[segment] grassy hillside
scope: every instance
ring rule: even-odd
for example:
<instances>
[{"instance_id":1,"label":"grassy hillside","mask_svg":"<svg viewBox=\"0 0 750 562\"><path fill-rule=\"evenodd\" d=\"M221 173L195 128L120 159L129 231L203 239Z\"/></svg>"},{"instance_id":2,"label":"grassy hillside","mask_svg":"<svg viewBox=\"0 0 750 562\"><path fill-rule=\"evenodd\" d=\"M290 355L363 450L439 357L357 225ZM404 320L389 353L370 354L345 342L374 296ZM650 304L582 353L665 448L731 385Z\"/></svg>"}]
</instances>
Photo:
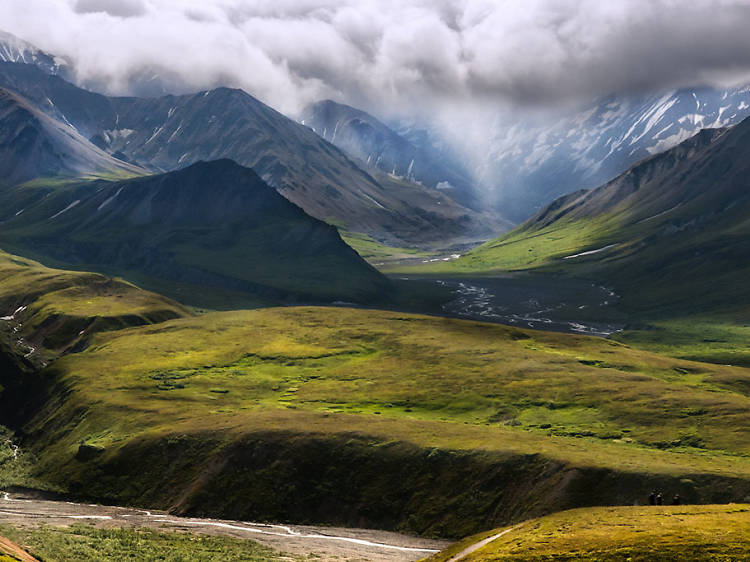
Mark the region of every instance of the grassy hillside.
<instances>
[{"instance_id":1,"label":"grassy hillside","mask_svg":"<svg viewBox=\"0 0 750 562\"><path fill-rule=\"evenodd\" d=\"M526 561L580 560L585 561L641 561L645 562L668 561L737 561L750 559L747 547L750 542L750 506L738 504L726 506L625 507L577 509L523 522L513 527L492 530L466 539L427 559L430 562L445 562L487 539L502 534L498 538L459 559L466 562L511 560Z\"/></svg>"},{"instance_id":2,"label":"grassy hillside","mask_svg":"<svg viewBox=\"0 0 750 562\"><path fill-rule=\"evenodd\" d=\"M452 536L518 518L579 505L637 502L651 485L667 483L690 501L738 500L750 494L748 375L744 370L668 359L601 339L521 330L492 325L386 312L322 308L288 308L219 313L95 335L86 351L63 357L44 373L66 390L65 401L52 400L24 428L34 451L44 451L36 475L85 496L172 508L189 513L369 525Z\"/></svg>"},{"instance_id":3,"label":"grassy hillside","mask_svg":"<svg viewBox=\"0 0 750 562\"><path fill-rule=\"evenodd\" d=\"M615 217L608 217L603 219L569 222L561 222L543 229L538 229L530 225L523 225L507 234L478 246L455 260L386 268L385 271L396 273L429 273L449 275L482 275L500 272L533 270L555 265L566 266L571 264L559 260L587 249L602 247L611 239L618 223Z\"/></svg>"},{"instance_id":4,"label":"grassy hillside","mask_svg":"<svg viewBox=\"0 0 750 562\"><path fill-rule=\"evenodd\" d=\"M175 172L117 182L82 182L50 186L39 182L4 190L0 195L1 212L0 238L5 248L59 265L120 275L191 305L225 308L247 307L267 302L314 302L387 300L390 283L342 241L335 228L313 218L278 194L251 170L227 160L199 163Z\"/></svg>"},{"instance_id":5,"label":"grassy hillside","mask_svg":"<svg viewBox=\"0 0 750 562\"><path fill-rule=\"evenodd\" d=\"M0 423L14 424L36 410L48 397L51 382L37 371L64 353L83 349L95 333L190 316L192 312L175 302L122 281L96 274L50 269L36 262L0 251L0 380ZM0 426L0 489L15 485L48 488L49 484L34 478L29 474L36 461L35 456L15 447L20 441L11 431Z\"/></svg>"},{"instance_id":6,"label":"grassy hillside","mask_svg":"<svg viewBox=\"0 0 750 562\"><path fill-rule=\"evenodd\" d=\"M120 281L93 274L51 270L28 260L0 253L2 329L6 338L0 359L14 358L3 371L2 412L24 440L21 461L12 460L12 448L3 448L0 471L4 484L32 483L99 500L165 508L188 514L380 527L434 535L459 536L549 512L584 505L640 503L652 486L675 491L691 502L739 501L750 494L750 377L744 369L670 359L597 338L521 330L503 326L392 312L318 307L292 307L193 315L173 302ZM33 370L62 355L39 373Z\"/></svg>"},{"instance_id":7,"label":"grassy hillside","mask_svg":"<svg viewBox=\"0 0 750 562\"><path fill-rule=\"evenodd\" d=\"M119 562L126 559L147 560L158 560L170 562L181 562L187 560L199 560L209 562L225 562L232 561L255 562L294 561L298 558L288 554L279 553L250 540L225 537L198 536L186 533L128 529L99 529L89 526L77 524L67 528L44 527L36 529L11 527L7 525L0 525L0 534L13 540L36 558L48 562L61 562L75 560L96 560L102 562ZM3 551L0 545L0 561L3 561ZM17 560L9 557L9 561Z\"/></svg>"},{"instance_id":8,"label":"grassy hillside","mask_svg":"<svg viewBox=\"0 0 750 562\"><path fill-rule=\"evenodd\" d=\"M6 351L15 352L34 365L43 364L87 339L96 332L163 321L193 314L188 309L160 295L142 290L130 283L93 273L69 271L49 268L31 260L0 251L0 342Z\"/></svg>"}]
</instances>

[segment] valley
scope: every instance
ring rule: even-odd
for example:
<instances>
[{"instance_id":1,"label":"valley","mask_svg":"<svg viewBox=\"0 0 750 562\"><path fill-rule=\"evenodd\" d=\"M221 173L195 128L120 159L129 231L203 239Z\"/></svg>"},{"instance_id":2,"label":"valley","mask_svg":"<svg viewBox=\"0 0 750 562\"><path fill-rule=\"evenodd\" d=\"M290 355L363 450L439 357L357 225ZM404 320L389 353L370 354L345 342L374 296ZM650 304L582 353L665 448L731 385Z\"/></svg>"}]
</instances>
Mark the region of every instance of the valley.
<instances>
[{"instance_id":1,"label":"valley","mask_svg":"<svg viewBox=\"0 0 750 562\"><path fill-rule=\"evenodd\" d=\"M256 92L225 70L187 80L150 62L110 76L93 60L53 55L0 30L0 562L88 559L412 561L505 560L743 560L750 542L750 242L750 88L724 85L625 90L576 100L563 96L540 110L525 83L504 93L530 99L501 114L495 83L468 66L455 75L469 81L457 88L431 64L447 37L435 34L432 55L384 81L379 101L367 89L331 88L313 65L302 73L290 50L260 65L252 50L241 51L245 64L269 83ZM124 16L80 2L81 17L140 21L159 9L157 3L121 6ZM298 17L348 22L352 34L364 27L328 7ZM420 84L406 108L392 106L405 76ZM196 8L189 25L205 31L221 24ZM389 56L367 54L379 63L417 54L393 44ZM449 110L456 95L472 101L460 111ZM241 9L227 19L251 26ZM255 28L259 42L276 40ZM362 81L361 66L346 81ZM466 25L456 12L451 29Z\"/></svg>"},{"instance_id":2,"label":"valley","mask_svg":"<svg viewBox=\"0 0 750 562\"><path fill-rule=\"evenodd\" d=\"M31 480L74 496L107 503L146 506L185 515L370 527L437 536L463 536L484 528L586 503L634 503L653 486L678 488L687 502L740 501L750 493L746 456L747 376L744 369L664 358L604 339L394 312L326 307L287 307L195 315L182 311L169 321L144 312L129 328L92 324L86 310L72 307L64 290L54 309L31 300L5 324L24 332L28 341L40 341L51 316L60 325L91 325L89 330L58 330L57 349L73 349L54 361L54 348L40 351L51 364L32 380L22 374L26 351L12 339L4 347L19 369L4 374L2 399L15 401L14 415L6 420L24 434L24 454L36 459L24 474L8 475L7 485ZM8 266L21 281L34 271L44 283L52 271L8 255ZM20 389L36 380L37 403L19 409ZM118 300L122 319L137 317L138 304L118 299L116 292L101 301ZM6 305L11 312L20 308L11 285L7 285ZM100 276L80 276L83 291Z\"/></svg>"}]
</instances>

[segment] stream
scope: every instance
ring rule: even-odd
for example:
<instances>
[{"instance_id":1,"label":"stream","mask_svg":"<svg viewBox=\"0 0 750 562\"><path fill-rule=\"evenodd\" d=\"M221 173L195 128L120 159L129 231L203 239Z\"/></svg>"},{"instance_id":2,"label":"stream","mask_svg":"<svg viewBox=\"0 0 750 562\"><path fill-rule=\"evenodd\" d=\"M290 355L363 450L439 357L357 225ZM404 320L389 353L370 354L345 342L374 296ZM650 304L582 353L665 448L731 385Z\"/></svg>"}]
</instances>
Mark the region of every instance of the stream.
<instances>
[{"instance_id":1,"label":"stream","mask_svg":"<svg viewBox=\"0 0 750 562\"><path fill-rule=\"evenodd\" d=\"M402 280L432 281L451 290L454 298L443 306L442 311L449 316L498 323L525 328L592 335L606 337L623 329L627 318L616 309L620 297L611 289L585 280L544 276L518 275L504 277L470 278L398 277Z\"/></svg>"}]
</instances>

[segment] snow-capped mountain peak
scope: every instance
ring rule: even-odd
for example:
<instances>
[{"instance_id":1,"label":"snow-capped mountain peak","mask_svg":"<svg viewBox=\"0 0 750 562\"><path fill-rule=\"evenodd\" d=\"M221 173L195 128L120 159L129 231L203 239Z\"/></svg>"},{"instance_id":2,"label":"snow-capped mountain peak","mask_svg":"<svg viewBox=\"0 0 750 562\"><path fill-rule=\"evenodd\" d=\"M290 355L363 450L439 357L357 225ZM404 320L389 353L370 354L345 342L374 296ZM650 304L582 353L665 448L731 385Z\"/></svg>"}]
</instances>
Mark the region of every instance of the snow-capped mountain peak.
<instances>
[{"instance_id":1,"label":"snow-capped mountain peak","mask_svg":"<svg viewBox=\"0 0 750 562\"><path fill-rule=\"evenodd\" d=\"M10 33L0 30L0 61L30 64L35 65L44 71L50 74L58 74L65 69L70 66L66 59L46 53L30 43L21 39Z\"/></svg>"}]
</instances>

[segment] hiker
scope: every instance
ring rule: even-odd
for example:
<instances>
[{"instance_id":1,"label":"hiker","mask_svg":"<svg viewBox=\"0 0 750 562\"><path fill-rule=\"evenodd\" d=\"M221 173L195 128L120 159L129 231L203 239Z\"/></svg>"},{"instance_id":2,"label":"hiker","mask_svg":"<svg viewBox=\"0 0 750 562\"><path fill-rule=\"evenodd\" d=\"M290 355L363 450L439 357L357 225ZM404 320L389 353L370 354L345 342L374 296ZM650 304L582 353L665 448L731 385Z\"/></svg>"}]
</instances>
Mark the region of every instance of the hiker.
<instances>
[{"instance_id":1,"label":"hiker","mask_svg":"<svg viewBox=\"0 0 750 562\"><path fill-rule=\"evenodd\" d=\"M680 505L681 500L679 495L678 494L674 494L676 495L673 498L673 505Z\"/></svg>"},{"instance_id":2,"label":"hiker","mask_svg":"<svg viewBox=\"0 0 750 562\"><path fill-rule=\"evenodd\" d=\"M656 496L656 505L660 506L663 505L663 496L661 492L659 492Z\"/></svg>"},{"instance_id":3,"label":"hiker","mask_svg":"<svg viewBox=\"0 0 750 562\"><path fill-rule=\"evenodd\" d=\"M654 489L648 497L650 505L655 505L656 503L656 497L657 493Z\"/></svg>"}]
</instances>

